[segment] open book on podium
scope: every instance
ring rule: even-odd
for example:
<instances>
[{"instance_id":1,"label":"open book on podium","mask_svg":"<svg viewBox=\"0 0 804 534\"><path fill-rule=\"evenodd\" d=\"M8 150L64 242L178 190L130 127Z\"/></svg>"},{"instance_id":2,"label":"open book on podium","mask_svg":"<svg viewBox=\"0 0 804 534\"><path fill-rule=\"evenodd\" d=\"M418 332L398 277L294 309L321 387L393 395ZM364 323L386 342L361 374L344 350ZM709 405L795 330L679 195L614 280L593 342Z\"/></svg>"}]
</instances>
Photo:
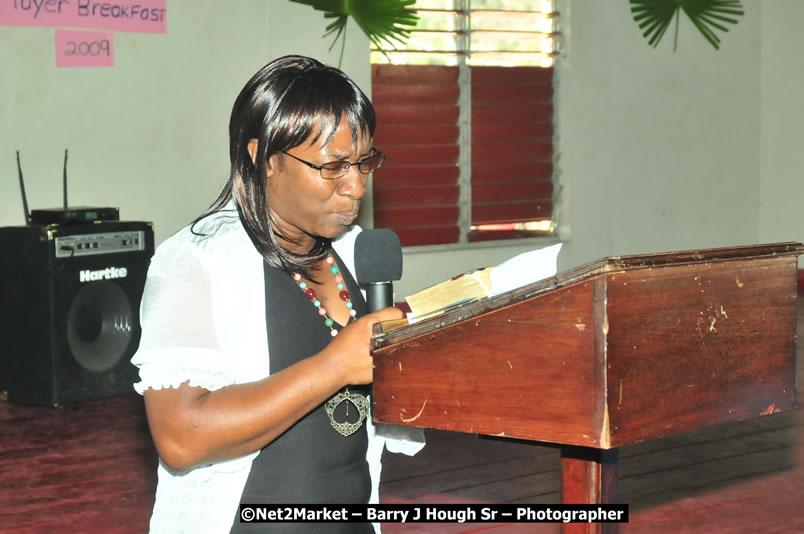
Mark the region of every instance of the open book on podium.
<instances>
[{"instance_id":1,"label":"open book on podium","mask_svg":"<svg viewBox=\"0 0 804 534\"><path fill-rule=\"evenodd\" d=\"M797 277L797 257L804 249L796 242L604 258L501 293L470 300L413 323L393 329L377 324L371 342L374 359L373 414L375 421L604 449L715 424L796 408L795 360Z\"/></svg>"},{"instance_id":2,"label":"open book on podium","mask_svg":"<svg viewBox=\"0 0 804 534\"><path fill-rule=\"evenodd\" d=\"M406 297L406 301L411 310L404 319L382 323L382 327L385 332L434 317L466 303L495 296L544 279L556 274L556 263L562 244L554 245L520 254L496 266L478 268L465 272Z\"/></svg>"}]
</instances>

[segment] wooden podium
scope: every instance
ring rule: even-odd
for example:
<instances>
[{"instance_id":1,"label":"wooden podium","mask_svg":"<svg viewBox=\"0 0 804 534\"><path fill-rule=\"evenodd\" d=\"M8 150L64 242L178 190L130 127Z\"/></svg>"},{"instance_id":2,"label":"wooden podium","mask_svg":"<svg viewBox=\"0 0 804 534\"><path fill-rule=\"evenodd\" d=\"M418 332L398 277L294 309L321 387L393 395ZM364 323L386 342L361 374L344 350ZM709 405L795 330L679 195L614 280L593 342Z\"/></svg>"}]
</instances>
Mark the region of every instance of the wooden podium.
<instances>
[{"instance_id":1,"label":"wooden podium","mask_svg":"<svg viewBox=\"0 0 804 534\"><path fill-rule=\"evenodd\" d=\"M617 503L617 447L716 424L794 409L796 405L795 363L797 276L797 257L804 249L800 243L776 244L606 258L504 294L461 305L439 316L385 333L376 325L372 346L375 363L373 393L374 420L383 422L552 443L561 445L562 503ZM617 524L573 524L564 525L564 532L616 532Z\"/></svg>"}]
</instances>

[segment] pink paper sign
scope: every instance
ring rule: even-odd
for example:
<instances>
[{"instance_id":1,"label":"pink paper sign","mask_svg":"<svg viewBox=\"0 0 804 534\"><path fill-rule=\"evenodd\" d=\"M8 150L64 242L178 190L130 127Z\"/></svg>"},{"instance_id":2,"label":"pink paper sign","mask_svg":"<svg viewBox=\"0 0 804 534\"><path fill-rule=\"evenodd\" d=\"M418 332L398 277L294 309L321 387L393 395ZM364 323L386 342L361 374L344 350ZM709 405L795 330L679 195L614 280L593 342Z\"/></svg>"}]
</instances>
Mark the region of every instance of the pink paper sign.
<instances>
[{"instance_id":1,"label":"pink paper sign","mask_svg":"<svg viewBox=\"0 0 804 534\"><path fill-rule=\"evenodd\" d=\"M56 54L56 67L113 67L114 61L113 32L99 32L55 30Z\"/></svg>"},{"instance_id":2,"label":"pink paper sign","mask_svg":"<svg viewBox=\"0 0 804 534\"><path fill-rule=\"evenodd\" d=\"M38 26L80 28L126 32L153 33L166 33L166 0L118 0L108 1L86 0L0 0L0 26Z\"/></svg>"}]
</instances>

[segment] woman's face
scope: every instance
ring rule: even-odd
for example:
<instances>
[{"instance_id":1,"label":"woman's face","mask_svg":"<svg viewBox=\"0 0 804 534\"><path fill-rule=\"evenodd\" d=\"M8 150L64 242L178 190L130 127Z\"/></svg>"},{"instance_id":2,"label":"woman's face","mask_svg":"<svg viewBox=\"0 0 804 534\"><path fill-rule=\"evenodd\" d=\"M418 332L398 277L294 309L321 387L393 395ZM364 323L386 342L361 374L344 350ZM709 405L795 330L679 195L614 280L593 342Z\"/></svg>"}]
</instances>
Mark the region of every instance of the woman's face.
<instances>
[{"instance_id":1,"label":"woman's face","mask_svg":"<svg viewBox=\"0 0 804 534\"><path fill-rule=\"evenodd\" d=\"M305 252L311 249L316 236L333 239L344 233L357 217L361 200L365 192L367 175L360 174L357 165L351 166L343 177L333 180L323 179L320 172L285 154L273 154L268 163L267 190L271 213L275 225L281 233L298 241L297 247L286 242L284 245L298 252ZM372 149L371 139L367 137L358 137L357 145L353 143L351 129L343 116L335 135L330 143L322 144L322 140L305 144L286 150L295 157L318 166L328 162L344 160L354 164L369 156Z\"/></svg>"}]
</instances>

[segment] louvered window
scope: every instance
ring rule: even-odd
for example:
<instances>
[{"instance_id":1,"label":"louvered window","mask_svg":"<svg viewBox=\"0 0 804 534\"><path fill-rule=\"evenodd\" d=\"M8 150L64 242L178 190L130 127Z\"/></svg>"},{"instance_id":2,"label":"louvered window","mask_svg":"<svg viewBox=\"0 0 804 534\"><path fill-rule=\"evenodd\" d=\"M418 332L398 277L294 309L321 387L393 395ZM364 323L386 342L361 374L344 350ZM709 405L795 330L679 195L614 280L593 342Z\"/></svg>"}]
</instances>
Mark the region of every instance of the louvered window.
<instances>
[{"instance_id":1,"label":"louvered window","mask_svg":"<svg viewBox=\"0 0 804 534\"><path fill-rule=\"evenodd\" d=\"M389 155L381 171L374 176L374 226L394 228L405 246L464 242L525 236L551 235L553 228L553 61L557 31L557 18L550 0L470 0L419 0L415 5L421 20L403 49L387 53L392 63L380 51L372 51L372 95L379 119L374 143Z\"/></svg>"}]
</instances>

